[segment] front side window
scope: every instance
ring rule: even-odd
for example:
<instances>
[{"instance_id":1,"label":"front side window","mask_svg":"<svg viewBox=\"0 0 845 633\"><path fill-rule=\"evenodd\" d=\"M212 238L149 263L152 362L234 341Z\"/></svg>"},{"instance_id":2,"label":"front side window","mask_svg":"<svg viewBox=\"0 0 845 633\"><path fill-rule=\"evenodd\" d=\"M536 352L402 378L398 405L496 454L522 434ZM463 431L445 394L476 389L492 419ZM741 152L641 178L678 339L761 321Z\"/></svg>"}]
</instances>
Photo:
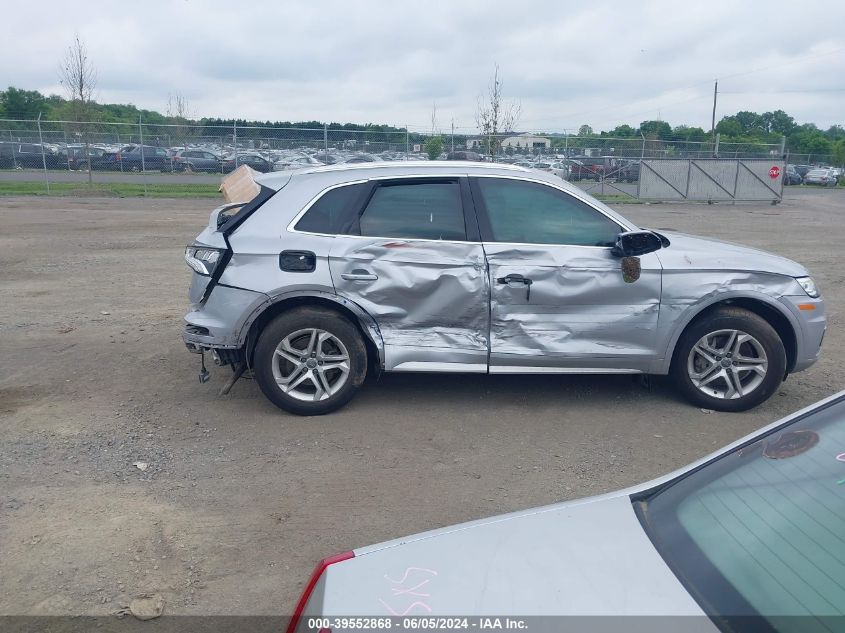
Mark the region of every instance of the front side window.
<instances>
[{"instance_id":1,"label":"front side window","mask_svg":"<svg viewBox=\"0 0 845 633\"><path fill-rule=\"evenodd\" d=\"M803 417L756 442L728 454L685 477L640 504L642 523L660 552L708 614L763 616L779 631L827 630L823 623L811 622L810 617L845 616L845 450L845 400L841 399L818 411Z\"/></svg>"},{"instance_id":2,"label":"front side window","mask_svg":"<svg viewBox=\"0 0 845 633\"><path fill-rule=\"evenodd\" d=\"M478 178L477 182L489 220L489 241L501 242L612 247L622 229L618 224L583 202L560 190L541 184L510 179L488 178Z\"/></svg>"},{"instance_id":3,"label":"front side window","mask_svg":"<svg viewBox=\"0 0 845 633\"><path fill-rule=\"evenodd\" d=\"M360 235L364 236L440 240L466 240L460 184L455 181L379 185L360 217Z\"/></svg>"}]
</instances>

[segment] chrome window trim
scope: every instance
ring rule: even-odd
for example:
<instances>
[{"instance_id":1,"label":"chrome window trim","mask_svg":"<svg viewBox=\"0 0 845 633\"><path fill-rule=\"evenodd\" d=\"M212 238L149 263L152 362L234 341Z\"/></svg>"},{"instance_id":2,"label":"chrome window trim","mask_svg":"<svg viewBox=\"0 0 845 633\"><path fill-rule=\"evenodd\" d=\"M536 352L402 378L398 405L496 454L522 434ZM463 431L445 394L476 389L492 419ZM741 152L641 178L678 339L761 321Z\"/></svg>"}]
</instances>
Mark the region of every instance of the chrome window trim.
<instances>
[{"instance_id":1,"label":"chrome window trim","mask_svg":"<svg viewBox=\"0 0 845 633\"><path fill-rule=\"evenodd\" d=\"M418 239L399 238L394 236L359 236L343 234L330 234L295 230L295 225L320 198L333 189L380 180L448 178L476 177L481 178L497 178L528 182L546 186L573 197L586 205L612 222L619 224L618 220L592 204L589 200L582 196L556 184L541 179L531 178L529 170L524 170L529 175L517 174L482 174L454 173L391 175L379 176L334 184L327 187L316 194L294 217L285 229L289 233L300 234L324 237L338 237L362 239L394 239L411 241L468 244L507 244L517 246L583 248L609 250L613 247L539 243L528 243L469 241ZM629 231L638 230L637 226L631 224L623 218L627 225L622 224L622 228Z\"/></svg>"}]
</instances>

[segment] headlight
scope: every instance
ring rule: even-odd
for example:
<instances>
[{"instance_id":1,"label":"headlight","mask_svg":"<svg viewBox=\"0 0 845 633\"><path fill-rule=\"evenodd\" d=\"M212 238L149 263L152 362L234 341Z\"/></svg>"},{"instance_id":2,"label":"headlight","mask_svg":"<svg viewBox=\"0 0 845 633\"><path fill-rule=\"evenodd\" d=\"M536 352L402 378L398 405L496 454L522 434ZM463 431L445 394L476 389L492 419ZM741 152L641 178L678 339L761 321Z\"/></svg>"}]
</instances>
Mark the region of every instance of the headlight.
<instances>
[{"instance_id":1,"label":"headlight","mask_svg":"<svg viewBox=\"0 0 845 633\"><path fill-rule=\"evenodd\" d=\"M193 270L202 275L212 275L217 265L221 259L223 250L200 246L187 246L185 253L185 261Z\"/></svg>"},{"instance_id":2,"label":"headlight","mask_svg":"<svg viewBox=\"0 0 845 633\"><path fill-rule=\"evenodd\" d=\"M815 298L819 298L820 294L813 280L809 277L800 277L795 279L801 286L808 296Z\"/></svg>"}]
</instances>

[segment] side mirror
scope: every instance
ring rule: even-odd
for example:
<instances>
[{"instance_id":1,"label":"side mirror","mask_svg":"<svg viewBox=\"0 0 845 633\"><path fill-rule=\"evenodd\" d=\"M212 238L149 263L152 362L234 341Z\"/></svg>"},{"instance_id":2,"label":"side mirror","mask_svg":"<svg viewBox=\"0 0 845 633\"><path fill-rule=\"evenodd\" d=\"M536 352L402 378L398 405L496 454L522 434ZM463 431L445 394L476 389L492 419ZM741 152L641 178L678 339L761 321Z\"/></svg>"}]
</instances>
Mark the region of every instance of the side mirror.
<instances>
[{"instance_id":1,"label":"side mirror","mask_svg":"<svg viewBox=\"0 0 845 633\"><path fill-rule=\"evenodd\" d=\"M668 245L668 240L651 231L645 230L635 231L620 233L616 242L610 253L617 257L629 257L642 255L656 251L663 247Z\"/></svg>"}]
</instances>

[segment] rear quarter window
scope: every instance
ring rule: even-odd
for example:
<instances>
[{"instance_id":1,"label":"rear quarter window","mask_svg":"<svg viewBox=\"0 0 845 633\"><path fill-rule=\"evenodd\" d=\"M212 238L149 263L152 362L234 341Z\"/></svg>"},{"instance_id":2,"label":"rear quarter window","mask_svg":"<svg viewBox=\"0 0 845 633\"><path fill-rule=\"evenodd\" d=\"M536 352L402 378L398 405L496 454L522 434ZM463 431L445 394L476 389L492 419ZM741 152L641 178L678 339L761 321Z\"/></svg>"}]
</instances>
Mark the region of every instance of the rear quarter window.
<instances>
[{"instance_id":1,"label":"rear quarter window","mask_svg":"<svg viewBox=\"0 0 845 633\"><path fill-rule=\"evenodd\" d=\"M337 234L343 231L348 221L356 212L366 187L364 183L360 183L337 187L326 192L310 207L294 227L297 231L328 234Z\"/></svg>"}]
</instances>

